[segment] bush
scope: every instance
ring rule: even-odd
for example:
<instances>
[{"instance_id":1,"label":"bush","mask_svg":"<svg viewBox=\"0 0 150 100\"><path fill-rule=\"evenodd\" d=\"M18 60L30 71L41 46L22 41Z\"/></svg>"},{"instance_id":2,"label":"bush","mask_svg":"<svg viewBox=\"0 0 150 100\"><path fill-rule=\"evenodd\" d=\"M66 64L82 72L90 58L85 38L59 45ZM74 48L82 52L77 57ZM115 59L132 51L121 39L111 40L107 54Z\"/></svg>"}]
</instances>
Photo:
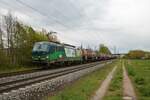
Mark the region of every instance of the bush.
<instances>
[{"instance_id":1,"label":"bush","mask_svg":"<svg viewBox=\"0 0 150 100\"><path fill-rule=\"evenodd\" d=\"M133 68L132 67L128 67L128 74L132 76L136 76L134 75L136 74Z\"/></svg>"},{"instance_id":2,"label":"bush","mask_svg":"<svg viewBox=\"0 0 150 100\"><path fill-rule=\"evenodd\" d=\"M139 85L144 85L145 83L145 79L144 78L140 76L136 76L135 79L135 83Z\"/></svg>"},{"instance_id":3,"label":"bush","mask_svg":"<svg viewBox=\"0 0 150 100\"><path fill-rule=\"evenodd\" d=\"M146 87L140 87L140 90L142 94L142 96L150 97L150 92L149 88L150 90L150 85Z\"/></svg>"},{"instance_id":4,"label":"bush","mask_svg":"<svg viewBox=\"0 0 150 100\"><path fill-rule=\"evenodd\" d=\"M0 66L8 65L7 64L8 60L9 60L7 56L6 58L6 56L2 50L0 50Z\"/></svg>"}]
</instances>

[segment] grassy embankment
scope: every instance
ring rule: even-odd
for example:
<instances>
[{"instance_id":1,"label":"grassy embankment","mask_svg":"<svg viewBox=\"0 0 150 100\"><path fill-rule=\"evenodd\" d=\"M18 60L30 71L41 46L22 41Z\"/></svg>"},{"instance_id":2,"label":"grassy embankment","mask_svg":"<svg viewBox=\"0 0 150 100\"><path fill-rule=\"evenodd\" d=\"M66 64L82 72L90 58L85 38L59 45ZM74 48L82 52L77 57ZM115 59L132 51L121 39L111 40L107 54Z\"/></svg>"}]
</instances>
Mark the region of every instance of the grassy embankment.
<instances>
[{"instance_id":1,"label":"grassy embankment","mask_svg":"<svg viewBox=\"0 0 150 100\"><path fill-rule=\"evenodd\" d=\"M82 77L71 85L67 87L63 88L65 89L61 91L55 95L51 97L49 97L49 100L89 100L92 95L98 88L100 84L105 78L115 65L119 63L118 62L114 62L113 64L106 65L106 66L94 72L83 77Z\"/></svg>"},{"instance_id":2,"label":"grassy embankment","mask_svg":"<svg viewBox=\"0 0 150 100\"><path fill-rule=\"evenodd\" d=\"M103 100L122 100L122 96L123 90L122 85L123 77L122 62L121 60L118 65L118 67L114 76L111 82L108 90L106 94L106 95Z\"/></svg>"},{"instance_id":3,"label":"grassy embankment","mask_svg":"<svg viewBox=\"0 0 150 100\"><path fill-rule=\"evenodd\" d=\"M129 60L127 61L126 62L126 67L128 71L128 73L130 77L131 78L137 94L138 100L150 100L150 60Z\"/></svg>"}]
</instances>

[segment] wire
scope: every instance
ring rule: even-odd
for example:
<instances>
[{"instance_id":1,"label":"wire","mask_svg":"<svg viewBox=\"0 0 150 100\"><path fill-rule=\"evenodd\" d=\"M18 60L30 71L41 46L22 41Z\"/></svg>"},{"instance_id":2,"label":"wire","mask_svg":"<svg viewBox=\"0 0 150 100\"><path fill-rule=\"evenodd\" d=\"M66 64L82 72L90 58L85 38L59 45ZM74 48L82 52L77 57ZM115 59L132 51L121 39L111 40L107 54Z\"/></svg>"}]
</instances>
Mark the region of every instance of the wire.
<instances>
[{"instance_id":1,"label":"wire","mask_svg":"<svg viewBox=\"0 0 150 100\"><path fill-rule=\"evenodd\" d=\"M68 18L69 20L69 17L65 15L63 15L65 14L61 12L58 8L53 5L52 6L52 2L51 5L55 10L56 11L60 14L65 18Z\"/></svg>"},{"instance_id":2,"label":"wire","mask_svg":"<svg viewBox=\"0 0 150 100\"><path fill-rule=\"evenodd\" d=\"M9 10L10 8L10 6L12 6L18 9L20 8L17 6L16 6L10 5L10 4L6 2L1 0L1 4L2 3L8 6L9 4ZM57 30L59 30L53 27L50 28ZM28 16L32 17L32 16L28 14ZM29 7L29 9L30 9L30 8ZM1 15L2 15L2 14L1 13ZM40 15L41 15L41 14L40 13ZM42 16L43 16L43 15L42 14ZM48 19L48 21L49 21L49 20Z\"/></svg>"},{"instance_id":3,"label":"wire","mask_svg":"<svg viewBox=\"0 0 150 100\"><path fill-rule=\"evenodd\" d=\"M84 10L83 6L82 8L79 2L77 1L79 0L74 0L76 1L72 0L70 1L70 0L67 0L71 2L70 3L74 6L73 7L77 9L77 10L80 14L81 15L82 15L82 11L84 11ZM84 14L85 17L87 21L83 23L87 23L86 26L88 24L89 25L93 24L89 21L92 20L90 17ZM93 32L92 37L93 35L95 39L99 40L99 39L96 33ZM78 4L78 8L75 4L75 3ZM91 38L91 37L92 36L88 37ZM73 2L74 2L74 3L73 4ZM79 10L80 9L82 10Z\"/></svg>"},{"instance_id":4,"label":"wire","mask_svg":"<svg viewBox=\"0 0 150 100\"><path fill-rule=\"evenodd\" d=\"M47 17L49 20L49 16L46 14L42 12L28 4L25 3L20 0L16 0L17 2L27 7L28 8L29 8L43 16ZM50 17L52 17L55 22L58 24L60 24L65 27L67 28L69 27L64 24L58 21L55 17L51 15ZM82 16L82 14L76 6L71 2L70 2L73 8L74 7L75 8L77 13L78 13L81 18ZM88 36L87 38L90 40L92 38ZM59 13L60 11L59 10L55 8ZM8 3L4 3L7 4L8 6ZM62 15L64 16L63 13ZM55 18L53 18L53 17L54 17ZM50 21L51 21L51 20L50 19Z\"/></svg>"},{"instance_id":5,"label":"wire","mask_svg":"<svg viewBox=\"0 0 150 100\"><path fill-rule=\"evenodd\" d=\"M53 15L49 16L46 14L42 12L41 12L37 9L33 7L28 4L25 3L20 0L16 0L17 2L27 7L40 14L48 18L48 20L50 16L57 24L60 24L66 28L70 28L69 27L59 21L53 16L51 16Z\"/></svg>"}]
</instances>

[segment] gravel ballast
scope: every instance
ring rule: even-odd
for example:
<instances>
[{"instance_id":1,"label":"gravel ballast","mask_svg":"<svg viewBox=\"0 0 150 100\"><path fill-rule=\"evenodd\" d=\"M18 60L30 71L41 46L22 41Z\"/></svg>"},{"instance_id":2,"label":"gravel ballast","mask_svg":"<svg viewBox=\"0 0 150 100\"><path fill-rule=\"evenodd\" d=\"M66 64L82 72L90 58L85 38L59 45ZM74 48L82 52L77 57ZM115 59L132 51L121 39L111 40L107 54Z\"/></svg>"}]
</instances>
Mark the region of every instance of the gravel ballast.
<instances>
[{"instance_id":1,"label":"gravel ballast","mask_svg":"<svg viewBox=\"0 0 150 100\"><path fill-rule=\"evenodd\" d=\"M42 75L47 75L53 73L59 72L65 70L71 69L77 67L79 67L84 66L89 64L82 64L84 65L80 65L69 67L57 69L47 70L36 72L25 74L18 75L6 77L0 78L0 85L3 84L10 82L12 82L22 80L31 78L38 77ZM92 63L90 64L95 64L93 63ZM98 61L97 64L99 63Z\"/></svg>"},{"instance_id":2,"label":"gravel ballast","mask_svg":"<svg viewBox=\"0 0 150 100\"><path fill-rule=\"evenodd\" d=\"M24 87L26 88L21 88L17 90L14 90L10 92L1 94L0 96L0 100L41 100L47 95L51 92L55 91L62 85L66 83L72 82L73 81L84 75L85 75L100 68L104 66L106 64L101 64L97 65L93 67L82 70L76 72L70 73L66 75L61 76L50 80L48 80L38 83L28 86ZM111 63L112 61L111 62L107 62L107 64Z\"/></svg>"}]
</instances>

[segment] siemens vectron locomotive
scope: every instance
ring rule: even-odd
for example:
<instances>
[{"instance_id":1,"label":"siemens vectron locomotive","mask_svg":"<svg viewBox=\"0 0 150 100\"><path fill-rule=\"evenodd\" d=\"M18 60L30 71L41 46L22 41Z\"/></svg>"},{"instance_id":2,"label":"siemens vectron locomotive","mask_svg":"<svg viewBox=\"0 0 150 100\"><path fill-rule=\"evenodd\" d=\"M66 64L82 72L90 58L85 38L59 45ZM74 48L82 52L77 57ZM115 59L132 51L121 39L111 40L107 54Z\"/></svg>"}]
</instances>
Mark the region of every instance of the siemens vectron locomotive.
<instances>
[{"instance_id":1,"label":"siemens vectron locomotive","mask_svg":"<svg viewBox=\"0 0 150 100\"><path fill-rule=\"evenodd\" d=\"M105 60L113 58L111 56L107 56L103 57L98 55L96 52L89 49L85 49L77 48L75 46L67 44L64 44L52 42L41 41L43 42L36 42L33 48L32 53L32 61L35 63L44 63L48 65L53 64L57 64L55 63L59 64L60 62L60 64L77 63L82 63L95 61L100 60Z\"/></svg>"}]
</instances>

